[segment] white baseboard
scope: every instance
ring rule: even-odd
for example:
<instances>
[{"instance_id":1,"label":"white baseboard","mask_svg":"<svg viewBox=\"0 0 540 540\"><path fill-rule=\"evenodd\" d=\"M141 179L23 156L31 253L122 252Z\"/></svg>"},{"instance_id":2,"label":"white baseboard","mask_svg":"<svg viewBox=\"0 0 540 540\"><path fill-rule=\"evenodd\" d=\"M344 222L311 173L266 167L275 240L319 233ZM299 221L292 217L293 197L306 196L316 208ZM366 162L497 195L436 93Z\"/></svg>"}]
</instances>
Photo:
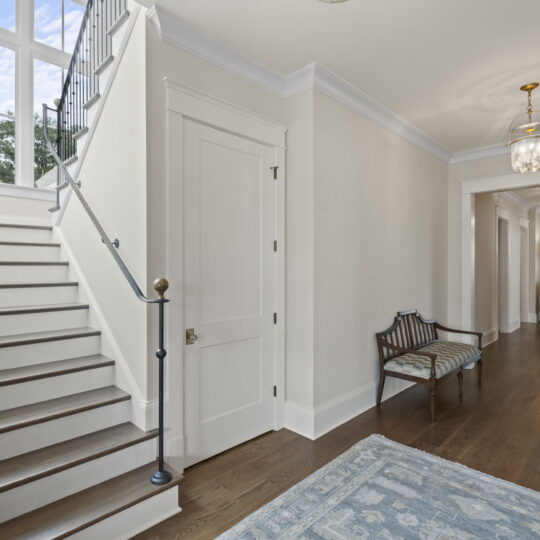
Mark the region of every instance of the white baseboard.
<instances>
[{"instance_id":1,"label":"white baseboard","mask_svg":"<svg viewBox=\"0 0 540 540\"><path fill-rule=\"evenodd\" d=\"M377 381L360 387L311 409L288 402L285 405L285 428L312 440L315 440L376 405L376 397ZM387 376L383 398L383 402L414 384Z\"/></svg>"},{"instance_id":2,"label":"white baseboard","mask_svg":"<svg viewBox=\"0 0 540 540\"><path fill-rule=\"evenodd\" d=\"M285 428L296 433L312 440L315 440L315 433L314 410L300 406L290 402L286 402L285 405L285 423L284 421Z\"/></svg>"},{"instance_id":3,"label":"white baseboard","mask_svg":"<svg viewBox=\"0 0 540 540\"><path fill-rule=\"evenodd\" d=\"M521 323L520 319L516 319L516 320L511 321L508 326L509 327L500 327L499 329L499 333L502 334L507 334L512 333L518 329L521 325Z\"/></svg>"},{"instance_id":4,"label":"white baseboard","mask_svg":"<svg viewBox=\"0 0 540 540\"><path fill-rule=\"evenodd\" d=\"M484 332L483 333L482 342L482 346L484 347L498 340L499 334L498 330L497 328L493 328Z\"/></svg>"}]
</instances>

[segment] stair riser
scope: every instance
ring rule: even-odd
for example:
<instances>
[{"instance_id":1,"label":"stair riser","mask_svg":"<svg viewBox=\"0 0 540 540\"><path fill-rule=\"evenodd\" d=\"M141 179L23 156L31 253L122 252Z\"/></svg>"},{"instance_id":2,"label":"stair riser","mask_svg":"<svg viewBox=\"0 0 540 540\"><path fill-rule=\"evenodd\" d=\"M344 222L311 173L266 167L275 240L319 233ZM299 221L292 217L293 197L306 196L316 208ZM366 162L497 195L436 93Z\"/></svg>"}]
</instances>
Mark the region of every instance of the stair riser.
<instances>
[{"instance_id":1,"label":"stair riser","mask_svg":"<svg viewBox=\"0 0 540 540\"><path fill-rule=\"evenodd\" d=\"M88 318L88 309L75 309L77 310L59 311L13 315L0 315L0 327L3 335L21 334L30 332L60 330L65 329L78 328L87 326Z\"/></svg>"},{"instance_id":2,"label":"stair riser","mask_svg":"<svg viewBox=\"0 0 540 540\"><path fill-rule=\"evenodd\" d=\"M34 287L24 288L0 289L0 307L18 306L20 307L71 303L77 302L78 294L78 286L64 286L62 287Z\"/></svg>"},{"instance_id":3,"label":"stair riser","mask_svg":"<svg viewBox=\"0 0 540 540\"><path fill-rule=\"evenodd\" d=\"M156 441L152 439L63 471L10 490L0 494L0 522L10 519L112 478L154 461L156 456Z\"/></svg>"},{"instance_id":4,"label":"stair riser","mask_svg":"<svg viewBox=\"0 0 540 540\"><path fill-rule=\"evenodd\" d=\"M69 395L113 385L115 381L114 365L53 377L0 387L0 410L23 406Z\"/></svg>"},{"instance_id":5,"label":"stair riser","mask_svg":"<svg viewBox=\"0 0 540 540\"><path fill-rule=\"evenodd\" d=\"M8 369L49 362L99 354L101 344L100 335L88 337L79 338L13 347L0 348L0 369Z\"/></svg>"},{"instance_id":6,"label":"stair riser","mask_svg":"<svg viewBox=\"0 0 540 540\"><path fill-rule=\"evenodd\" d=\"M0 283L28 283L51 282L69 281L69 277L68 266L64 265L58 266L28 266L18 265L0 266Z\"/></svg>"},{"instance_id":7,"label":"stair riser","mask_svg":"<svg viewBox=\"0 0 540 540\"><path fill-rule=\"evenodd\" d=\"M37 246L15 245L4 245L0 244L0 261L60 261L60 248L53 246Z\"/></svg>"},{"instance_id":8,"label":"stair riser","mask_svg":"<svg viewBox=\"0 0 540 540\"><path fill-rule=\"evenodd\" d=\"M131 402L128 400L49 421L0 434L0 459L5 459L90 433L130 421L131 415Z\"/></svg>"},{"instance_id":9,"label":"stair riser","mask_svg":"<svg viewBox=\"0 0 540 540\"><path fill-rule=\"evenodd\" d=\"M99 538L113 538L117 540L126 540L162 521L180 512L182 508L178 507L178 485L141 502L129 508L78 532L69 536L70 540L95 540Z\"/></svg>"},{"instance_id":10,"label":"stair riser","mask_svg":"<svg viewBox=\"0 0 540 540\"><path fill-rule=\"evenodd\" d=\"M53 238L52 231L48 230L34 229L25 229L6 227L0 227L0 241L21 242L52 242Z\"/></svg>"}]
</instances>

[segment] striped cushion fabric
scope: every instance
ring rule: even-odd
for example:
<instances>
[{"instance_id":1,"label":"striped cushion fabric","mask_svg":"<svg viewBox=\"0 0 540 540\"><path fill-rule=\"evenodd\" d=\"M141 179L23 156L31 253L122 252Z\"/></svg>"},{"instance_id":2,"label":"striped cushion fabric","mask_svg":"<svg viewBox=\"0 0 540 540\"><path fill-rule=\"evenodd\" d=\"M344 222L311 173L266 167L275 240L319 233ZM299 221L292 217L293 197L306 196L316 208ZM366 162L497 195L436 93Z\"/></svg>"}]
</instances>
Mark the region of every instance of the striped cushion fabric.
<instances>
[{"instance_id":1,"label":"striped cushion fabric","mask_svg":"<svg viewBox=\"0 0 540 540\"><path fill-rule=\"evenodd\" d=\"M439 341L418 349L419 351L433 353L437 355L435 365L436 377L439 378L461 366L465 366L479 360L481 356L481 352L476 346L457 342ZM385 370L406 374L425 379L429 379L431 375L431 359L425 356L416 355L411 353L402 355L392 359L385 364Z\"/></svg>"}]
</instances>

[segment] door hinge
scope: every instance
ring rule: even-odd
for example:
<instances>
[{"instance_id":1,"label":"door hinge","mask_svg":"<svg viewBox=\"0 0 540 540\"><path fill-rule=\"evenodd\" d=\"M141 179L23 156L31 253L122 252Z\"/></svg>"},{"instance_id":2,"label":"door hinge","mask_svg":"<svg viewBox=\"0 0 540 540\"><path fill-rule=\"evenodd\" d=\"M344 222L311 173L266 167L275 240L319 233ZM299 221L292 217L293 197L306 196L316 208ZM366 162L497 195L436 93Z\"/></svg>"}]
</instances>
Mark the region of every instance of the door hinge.
<instances>
[{"instance_id":1,"label":"door hinge","mask_svg":"<svg viewBox=\"0 0 540 540\"><path fill-rule=\"evenodd\" d=\"M273 244L274 252L277 252L278 241L276 240L275 239Z\"/></svg>"},{"instance_id":2,"label":"door hinge","mask_svg":"<svg viewBox=\"0 0 540 540\"><path fill-rule=\"evenodd\" d=\"M277 313L275 313L274 312L273 317L274 324L277 324Z\"/></svg>"},{"instance_id":3,"label":"door hinge","mask_svg":"<svg viewBox=\"0 0 540 540\"><path fill-rule=\"evenodd\" d=\"M273 396L276 397L277 397L277 386L274 385L273 388Z\"/></svg>"},{"instance_id":4,"label":"door hinge","mask_svg":"<svg viewBox=\"0 0 540 540\"><path fill-rule=\"evenodd\" d=\"M276 180L277 180L277 176L278 166L274 166L269 168L272 170L273 170L273 179Z\"/></svg>"}]
</instances>

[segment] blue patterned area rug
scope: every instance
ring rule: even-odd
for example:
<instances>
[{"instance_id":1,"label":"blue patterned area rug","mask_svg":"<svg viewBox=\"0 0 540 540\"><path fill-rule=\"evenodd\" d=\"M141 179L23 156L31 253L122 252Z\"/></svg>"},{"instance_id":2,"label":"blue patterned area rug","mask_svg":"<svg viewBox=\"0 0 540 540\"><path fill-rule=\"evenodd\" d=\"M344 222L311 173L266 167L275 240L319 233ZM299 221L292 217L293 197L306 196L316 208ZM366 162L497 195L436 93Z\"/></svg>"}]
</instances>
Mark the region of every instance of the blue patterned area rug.
<instances>
[{"instance_id":1,"label":"blue patterned area rug","mask_svg":"<svg viewBox=\"0 0 540 540\"><path fill-rule=\"evenodd\" d=\"M516 485L392 441L377 434L361 441L337 458L220 536L219 540L239 540L300 539L304 540L405 539L446 540L499 539L540 539L540 493Z\"/></svg>"}]
</instances>

